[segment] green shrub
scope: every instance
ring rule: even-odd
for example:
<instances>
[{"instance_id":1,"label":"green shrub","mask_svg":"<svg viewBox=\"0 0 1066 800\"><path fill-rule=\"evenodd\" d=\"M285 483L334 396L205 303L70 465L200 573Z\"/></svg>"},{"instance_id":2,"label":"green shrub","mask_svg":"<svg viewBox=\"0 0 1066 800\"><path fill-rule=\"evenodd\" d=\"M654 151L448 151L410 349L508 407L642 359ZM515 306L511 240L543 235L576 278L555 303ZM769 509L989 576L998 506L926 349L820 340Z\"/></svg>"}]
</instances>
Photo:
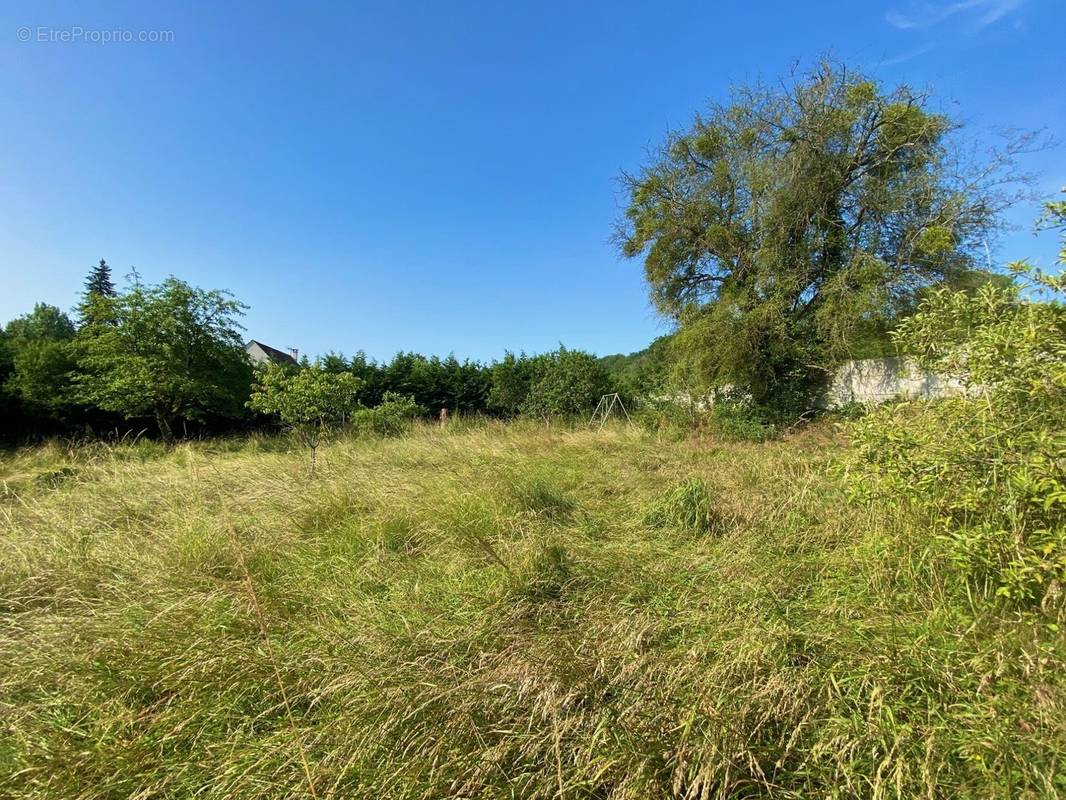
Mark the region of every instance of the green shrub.
<instances>
[{"instance_id":1,"label":"green shrub","mask_svg":"<svg viewBox=\"0 0 1066 800\"><path fill-rule=\"evenodd\" d=\"M353 414L351 420L352 428L356 433L380 436L397 436L409 430L415 419L423 415L426 411L416 403L413 396L386 391L380 404L373 408L361 408Z\"/></svg>"},{"instance_id":2,"label":"green shrub","mask_svg":"<svg viewBox=\"0 0 1066 800\"><path fill-rule=\"evenodd\" d=\"M700 418L694 404L678 398L663 396L641 398L634 411L633 416L634 421L645 429L658 433L685 433L697 427Z\"/></svg>"},{"instance_id":3,"label":"green shrub","mask_svg":"<svg viewBox=\"0 0 1066 800\"><path fill-rule=\"evenodd\" d=\"M260 413L274 416L309 447L311 458L311 473L315 470L317 449L323 438L340 428L357 406L357 394L362 382L349 373L332 373L319 362L298 369L270 362L257 371L255 384L247 406Z\"/></svg>"},{"instance_id":4,"label":"green shrub","mask_svg":"<svg viewBox=\"0 0 1066 800\"><path fill-rule=\"evenodd\" d=\"M971 293L942 290L933 294L898 331L898 344L915 355L919 367L958 378L963 388L961 395L934 401L913 400L881 408L855 425L859 467L852 482L856 495L898 498L930 515L949 543L952 556L973 580L992 585L1000 596L1035 602L1066 576L1066 309L1060 302L1023 296L1018 289L988 285ZM1036 289L1062 296L1063 281L1030 274Z\"/></svg>"},{"instance_id":5,"label":"green shrub","mask_svg":"<svg viewBox=\"0 0 1066 800\"><path fill-rule=\"evenodd\" d=\"M762 442L770 438L774 433L774 428L759 409L749 402L728 398L722 398L715 401L710 411L708 422L711 429L722 438L732 441L741 441Z\"/></svg>"},{"instance_id":6,"label":"green shrub","mask_svg":"<svg viewBox=\"0 0 1066 800\"><path fill-rule=\"evenodd\" d=\"M600 398L610 390L610 380L604 368L594 356L579 350L570 350L562 346L556 351L533 358L529 392L521 406L521 411L525 416L547 420L560 417L583 416L592 412Z\"/></svg>"},{"instance_id":7,"label":"green shrub","mask_svg":"<svg viewBox=\"0 0 1066 800\"><path fill-rule=\"evenodd\" d=\"M657 527L671 527L697 534L723 533L727 526L725 520L713 506L711 495L702 479L690 478L677 485L651 504L647 510L644 519L645 523Z\"/></svg>"}]
</instances>

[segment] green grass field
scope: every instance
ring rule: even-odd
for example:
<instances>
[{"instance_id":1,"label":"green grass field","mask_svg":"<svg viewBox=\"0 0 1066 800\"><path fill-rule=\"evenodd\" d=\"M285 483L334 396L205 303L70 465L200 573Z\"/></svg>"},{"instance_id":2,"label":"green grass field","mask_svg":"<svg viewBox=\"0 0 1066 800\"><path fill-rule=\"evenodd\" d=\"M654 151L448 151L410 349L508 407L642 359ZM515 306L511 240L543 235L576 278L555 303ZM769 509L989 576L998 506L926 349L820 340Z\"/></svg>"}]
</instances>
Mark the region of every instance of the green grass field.
<instances>
[{"instance_id":1,"label":"green grass field","mask_svg":"<svg viewBox=\"0 0 1066 800\"><path fill-rule=\"evenodd\" d=\"M1042 616L1016 613L958 576L928 525L905 509L849 503L838 465L848 444L830 425L762 444L662 439L621 427L597 433L487 424L443 432L427 426L399 439L341 441L323 449L315 478L308 477L307 454L282 438L194 443L166 450L153 444L24 450L0 460L0 795L15 798L657 798L661 797L1050 798L1066 794L1066 666L1061 597Z\"/></svg>"}]
</instances>

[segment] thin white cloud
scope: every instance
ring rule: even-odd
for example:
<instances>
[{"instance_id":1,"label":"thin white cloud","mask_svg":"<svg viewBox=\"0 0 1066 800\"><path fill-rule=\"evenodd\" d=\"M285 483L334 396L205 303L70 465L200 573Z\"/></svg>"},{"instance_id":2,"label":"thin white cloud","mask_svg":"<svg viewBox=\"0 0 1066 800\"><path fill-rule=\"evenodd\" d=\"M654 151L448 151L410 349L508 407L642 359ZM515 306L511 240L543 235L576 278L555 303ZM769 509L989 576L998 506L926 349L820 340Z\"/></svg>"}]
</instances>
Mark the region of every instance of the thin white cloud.
<instances>
[{"instance_id":1,"label":"thin white cloud","mask_svg":"<svg viewBox=\"0 0 1066 800\"><path fill-rule=\"evenodd\" d=\"M886 59L880 62L881 67L896 65L903 63L929 52L935 48L935 44L931 42Z\"/></svg>"},{"instance_id":2,"label":"thin white cloud","mask_svg":"<svg viewBox=\"0 0 1066 800\"><path fill-rule=\"evenodd\" d=\"M982 27L994 23L1019 7L1026 0L1001 0L998 2L992 3L985 13L980 18L979 23Z\"/></svg>"},{"instance_id":3,"label":"thin white cloud","mask_svg":"<svg viewBox=\"0 0 1066 800\"><path fill-rule=\"evenodd\" d=\"M955 17L961 16L978 29L993 24L1021 6L1027 0L956 0L952 2L926 2L913 4L906 12L893 9L885 13L885 20L892 26L902 30L930 28Z\"/></svg>"}]
</instances>

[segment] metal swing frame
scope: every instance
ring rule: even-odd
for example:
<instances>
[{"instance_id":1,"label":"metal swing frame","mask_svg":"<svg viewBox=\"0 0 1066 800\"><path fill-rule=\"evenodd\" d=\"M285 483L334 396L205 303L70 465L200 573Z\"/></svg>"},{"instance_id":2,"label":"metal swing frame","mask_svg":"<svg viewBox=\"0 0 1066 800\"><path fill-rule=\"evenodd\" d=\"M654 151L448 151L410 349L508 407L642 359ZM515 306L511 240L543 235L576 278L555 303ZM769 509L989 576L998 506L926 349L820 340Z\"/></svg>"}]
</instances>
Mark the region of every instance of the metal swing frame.
<instances>
[{"instance_id":1,"label":"metal swing frame","mask_svg":"<svg viewBox=\"0 0 1066 800\"><path fill-rule=\"evenodd\" d=\"M587 428L590 429L599 421L597 432L602 430L611 414L617 406L625 417L627 423L632 424L632 421L618 393L611 393L602 395L588 423Z\"/></svg>"}]
</instances>

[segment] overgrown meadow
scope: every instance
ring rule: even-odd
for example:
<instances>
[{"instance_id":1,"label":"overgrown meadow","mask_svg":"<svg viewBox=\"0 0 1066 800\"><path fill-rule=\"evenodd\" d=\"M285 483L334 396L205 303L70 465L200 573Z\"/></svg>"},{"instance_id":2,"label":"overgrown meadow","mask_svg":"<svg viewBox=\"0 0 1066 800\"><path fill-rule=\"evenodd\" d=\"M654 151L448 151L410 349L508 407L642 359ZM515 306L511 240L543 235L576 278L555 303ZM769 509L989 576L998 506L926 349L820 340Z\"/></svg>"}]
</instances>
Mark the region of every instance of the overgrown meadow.
<instances>
[{"instance_id":1,"label":"overgrown meadow","mask_svg":"<svg viewBox=\"0 0 1066 800\"><path fill-rule=\"evenodd\" d=\"M1011 605L958 569L951 545L922 511L885 499L858 499L848 490L848 430L826 422L771 441L746 444L711 435L659 436L621 425L595 432L533 423L421 426L399 439L346 438L322 447L315 476L309 476L306 449L283 437L65 448L53 444L0 459L0 795L15 798L389 798L924 797L1053 798L1066 793L1066 648L1062 593L1049 592L1039 613Z\"/></svg>"},{"instance_id":2,"label":"overgrown meadow","mask_svg":"<svg viewBox=\"0 0 1066 800\"><path fill-rule=\"evenodd\" d=\"M345 798L430 800L434 798L1057 798L1066 794L1066 283L1020 262L1001 275L967 268L1002 196L987 171L961 200L942 142L953 128L904 87L880 96L876 85L827 66L783 97L752 89L668 143L656 163L629 181L623 254L642 255L656 307L679 314L677 331L639 355L606 361L569 349L482 364L401 354L386 365L336 356L251 371L235 322L241 304L174 279L117 293L103 261L89 281L77 324L48 305L8 325L7 387L18 402L70 427L74 421L154 419L159 441L35 445L0 458L0 795L15 798ZM950 376L959 388L952 397L898 399L878 409L826 410L814 386L864 333L934 375ZM288 434L185 442L187 420L242 419L249 409ZM617 384L631 397L636 424L578 425ZM867 299L913 290L906 303L868 315ZM1053 201L1037 225L1063 230L1066 205ZM749 199L774 184L773 216ZM699 394L682 388L702 372Z\"/></svg>"}]
</instances>

